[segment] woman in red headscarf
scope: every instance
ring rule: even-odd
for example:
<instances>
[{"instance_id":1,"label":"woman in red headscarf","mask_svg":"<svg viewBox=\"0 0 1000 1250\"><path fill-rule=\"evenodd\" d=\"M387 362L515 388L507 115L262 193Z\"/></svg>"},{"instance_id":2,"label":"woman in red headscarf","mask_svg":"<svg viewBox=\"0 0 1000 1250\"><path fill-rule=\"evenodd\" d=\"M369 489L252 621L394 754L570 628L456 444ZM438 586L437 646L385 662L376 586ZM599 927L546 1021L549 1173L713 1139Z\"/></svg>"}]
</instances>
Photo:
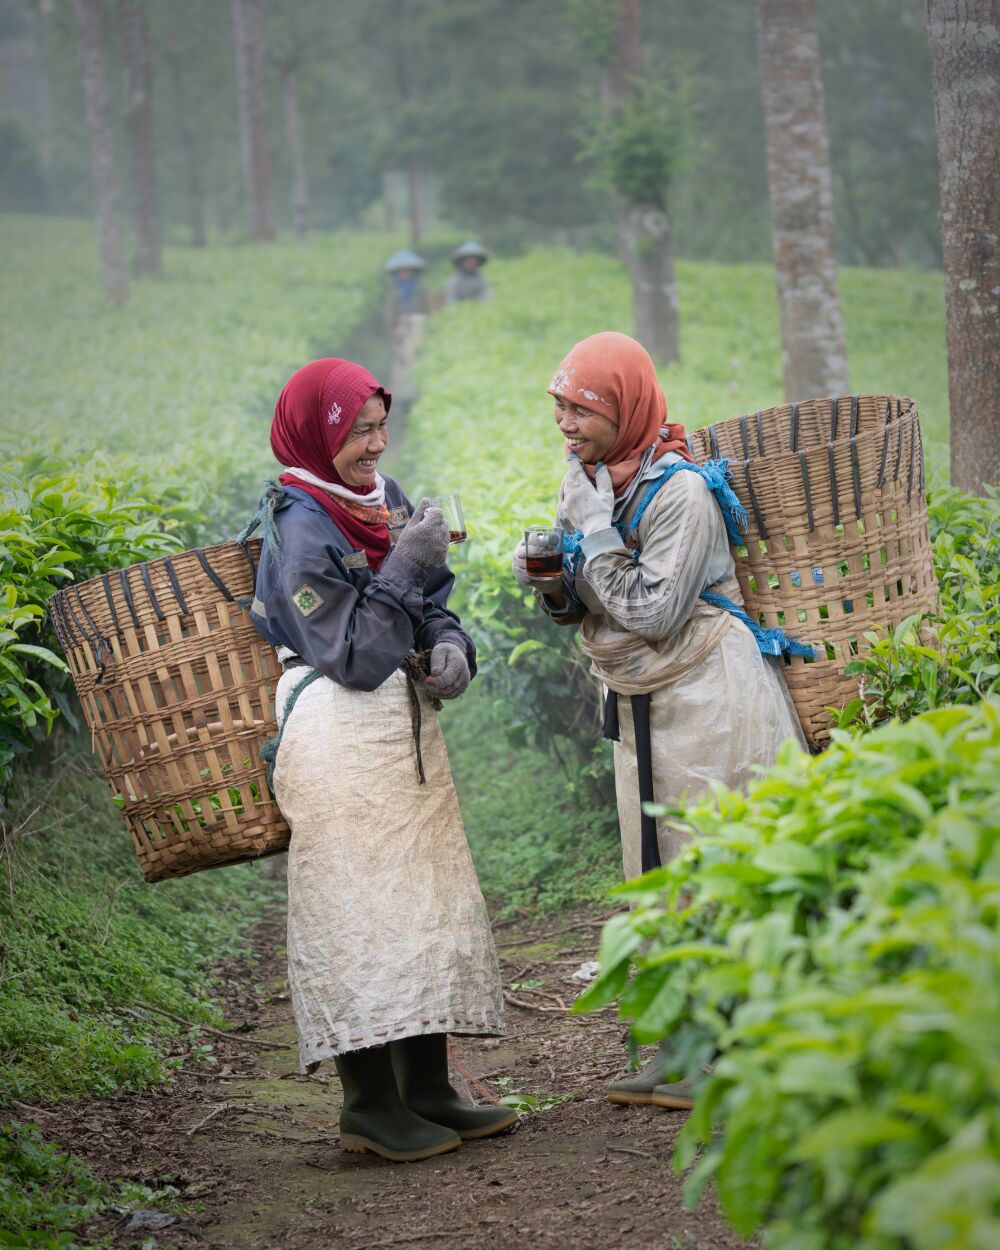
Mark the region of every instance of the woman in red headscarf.
<instances>
[{"instance_id":1,"label":"woman in red headscarf","mask_svg":"<svg viewBox=\"0 0 1000 1250\"><path fill-rule=\"evenodd\" d=\"M638 342L621 333L605 332L583 339L562 361L549 387L569 466L558 501L557 524L565 533L564 546L571 554L561 577L534 580L528 576L523 541L513 557L517 580L534 589L541 607L559 624L579 624L582 647L607 692L605 734L615 739L615 775L625 875L629 879L675 856L686 835L674 825L642 815L642 800L672 805L684 796L693 801L716 780L734 788L745 785L756 765L771 765L783 740L802 736L778 663L764 655L752 628L733 612L742 601L730 548L740 510L721 466L695 467L681 425L668 423L665 399L649 355ZM645 1070L610 1087L611 1101L677 1107L691 1106L690 1087L677 1076L668 1041Z\"/></svg>"},{"instance_id":2,"label":"woman in red headscarf","mask_svg":"<svg viewBox=\"0 0 1000 1250\"><path fill-rule=\"evenodd\" d=\"M345 1093L339 1128L343 1147L400 1161L426 1158L511 1127L518 1117L506 1107L473 1107L461 1100L448 1081L447 1034L497 1034L503 1031L501 986L489 922L467 845L436 710L439 699L461 696L475 671L475 647L446 603L454 578L446 566L449 532L442 512L423 499L414 510L396 481L377 470L387 444L390 395L366 369L350 361L323 358L297 371L280 394L271 431L271 447L285 471L270 485L258 515L265 537L251 614L258 629L276 648L284 669L276 694L281 737L274 750L273 792L291 830L288 864L288 975L304 1071L333 1058Z\"/></svg>"}]
</instances>

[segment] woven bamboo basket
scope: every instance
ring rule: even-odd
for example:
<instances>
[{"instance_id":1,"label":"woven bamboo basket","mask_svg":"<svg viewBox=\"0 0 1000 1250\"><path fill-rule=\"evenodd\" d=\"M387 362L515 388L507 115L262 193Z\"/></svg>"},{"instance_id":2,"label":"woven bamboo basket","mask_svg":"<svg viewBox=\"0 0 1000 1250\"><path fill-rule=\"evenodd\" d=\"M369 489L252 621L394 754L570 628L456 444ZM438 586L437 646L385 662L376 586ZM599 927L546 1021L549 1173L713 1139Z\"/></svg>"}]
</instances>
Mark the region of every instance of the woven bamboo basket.
<instances>
[{"instance_id":1,"label":"woven bamboo basket","mask_svg":"<svg viewBox=\"0 0 1000 1250\"><path fill-rule=\"evenodd\" d=\"M749 613L768 629L777 626L815 648L815 659L786 658L786 677L808 744L818 750L829 742L830 707L839 709L860 695L857 679L844 675L845 666L868 648L864 631L891 628L913 613L934 609L937 591L928 528L922 441L916 405L907 397L863 395L809 400L740 416L692 432L688 441L696 460L729 457L734 487L750 518L745 547L734 548L737 575Z\"/></svg>"},{"instance_id":2,"label":"woven bamboo basket","mask_svg":"<svg viewBox=\"0 0 1000 1250\"><path fill-rule=\"evenodd\" d=\"M52 620L69 665L95 747L128 828L146 880L152 882L286 850L290 833L269 790L259 748L275 730L274 693L280 670L273 648L266 644L237 600L253 593L259 541L245 548L233 543L188 551L106 574L59 592L49 601Z\"/></svg>"}]
</instances>

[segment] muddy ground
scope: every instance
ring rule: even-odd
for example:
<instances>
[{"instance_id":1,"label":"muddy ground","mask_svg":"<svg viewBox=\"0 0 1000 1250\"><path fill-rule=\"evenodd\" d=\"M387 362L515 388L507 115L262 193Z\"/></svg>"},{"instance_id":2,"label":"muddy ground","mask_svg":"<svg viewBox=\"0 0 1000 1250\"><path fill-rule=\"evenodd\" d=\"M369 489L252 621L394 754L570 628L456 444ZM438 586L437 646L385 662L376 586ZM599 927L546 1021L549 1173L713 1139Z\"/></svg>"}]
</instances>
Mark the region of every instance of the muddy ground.
<instances>
[{"instance_id":1,"label":"muddy ground","mask_svg":"<svg viewBox=\"0 0 1000 1250\"><path fill-rule=\"evenodd\" d=\"M571 913L555 919L499 925L496 933L508 999L508 1036L504 1039L454 1039L455 1075L483 1101L513 1091L555 1104L527 1115L512 1132L421 1163L396 1165L340 1151L337 1130L340 1090L332 1064L324 1064L311 1079L299 1076L283 962L283 926L277 915L259 928L256 960L227 969L226 1014L238 1030L229 1038L203 1033L216 1049L214 1067L184 1067L166 1090L53 1107L15 1110L108 1179L127 1177L155 1189L166 1184L181 1190L182 1221L156 1232L115 1228L109 1216L87 1231L96 1236L110 1234L116 1247L307 1250L445 1250L536 1246L594 1250L729 1250L743 1244L708 1201L694 1215L686 1211L669 1161L683 1113L611 1106L603 1096L606 1083L625 1068L624 1030L611 1011L576 1019L564 1011L582 985L571 974L594 954L601 921L592 914Z\"/></svg>"}]
</instances>

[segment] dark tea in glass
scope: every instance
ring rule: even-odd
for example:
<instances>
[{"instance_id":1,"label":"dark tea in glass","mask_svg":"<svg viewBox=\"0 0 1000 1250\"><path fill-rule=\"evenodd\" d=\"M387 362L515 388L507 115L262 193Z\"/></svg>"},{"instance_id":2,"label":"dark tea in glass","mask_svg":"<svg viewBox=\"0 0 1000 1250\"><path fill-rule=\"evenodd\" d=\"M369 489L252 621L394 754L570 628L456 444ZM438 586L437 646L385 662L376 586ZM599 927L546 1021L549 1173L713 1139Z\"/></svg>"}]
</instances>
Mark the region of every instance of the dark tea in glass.
<instances>
[{"instance_id":1,"label":"dark tea in glass","mask_svg":"<svg viewBox=\"0 0 1000 1250\"><path fill-rule=\"evenodd\" d=\"M460 499L458 492L432 498L431 504L442 509L449 531L449 544L457 544L467 540L467 531Z\"/></svg>"},{"instance_id":2,"label":"dark tea in glass","mask_svg":"<svg viewBox=\"0 0 1000 1250\"><path fill-rule=\"evenodd\" d=\"M560 530L551 528L534 527L525 530L526 567L529 577L539 579L560 577L563 563L562 548L562 534Z\"/></svg>"}]
</instances>

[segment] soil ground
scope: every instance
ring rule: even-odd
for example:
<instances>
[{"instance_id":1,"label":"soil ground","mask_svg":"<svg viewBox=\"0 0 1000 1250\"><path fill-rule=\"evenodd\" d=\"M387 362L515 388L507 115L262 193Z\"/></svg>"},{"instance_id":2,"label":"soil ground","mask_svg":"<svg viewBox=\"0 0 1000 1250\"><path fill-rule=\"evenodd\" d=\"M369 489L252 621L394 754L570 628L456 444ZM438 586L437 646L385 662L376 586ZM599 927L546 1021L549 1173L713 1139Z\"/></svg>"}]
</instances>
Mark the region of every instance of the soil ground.
<instances>
[{"instance_id":1,"label":"soil ground","mask_svg":"<svg viewBox=\"0 0 1000 1250\"><path fill-rule=\"evenodd\" d=\"M453 1039L456 1080L483 1102L507 1091L533 1095L549 1107L526 1115L512 1132L421 1163L397 1165L341 1151L336 1130L341 1090L331 1063L308 1078L299 1075L283 961L283 920L275 914L256 933L258 959L226 969L225 1010L237 1029L230 1037L205 1036L215 1047L216 1064L209 1068L183 1066L168 1089L91 1102L15 1110L106 1178L130 1178L154 1189L169 1184L180 1190L181 1221L156 1232L112 1228L108 1217L87 1232L111 1236L114 1247L247 1250L280 1246L295 1250L446 1250L538 1246L582 1250L730 1250L743 1244L707 1199L695 1215L686 1211L669 1161L684 1114L645 1108L615 1108L604 1097L605 1084L625 1069L624 1029L611 1011L578 1019L564 1011L582 985L571 974L595 951L601 918L580 912L496 926L509 1012L506 1039Z\"/></svg>"}]
</instances>

